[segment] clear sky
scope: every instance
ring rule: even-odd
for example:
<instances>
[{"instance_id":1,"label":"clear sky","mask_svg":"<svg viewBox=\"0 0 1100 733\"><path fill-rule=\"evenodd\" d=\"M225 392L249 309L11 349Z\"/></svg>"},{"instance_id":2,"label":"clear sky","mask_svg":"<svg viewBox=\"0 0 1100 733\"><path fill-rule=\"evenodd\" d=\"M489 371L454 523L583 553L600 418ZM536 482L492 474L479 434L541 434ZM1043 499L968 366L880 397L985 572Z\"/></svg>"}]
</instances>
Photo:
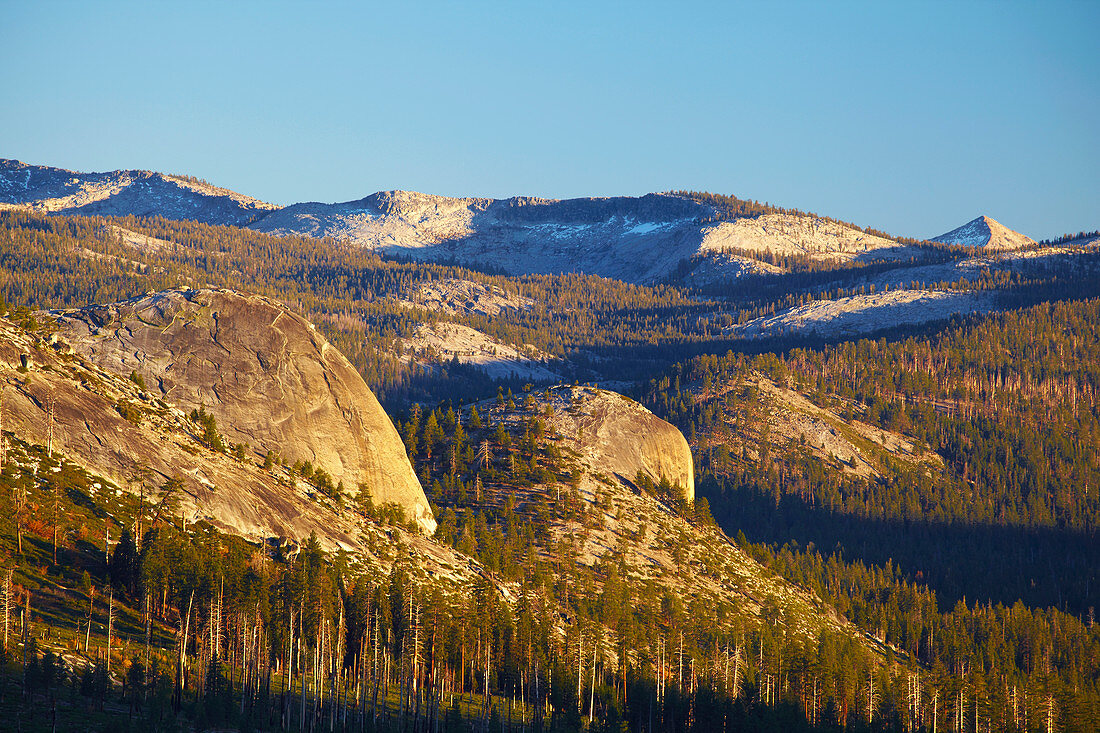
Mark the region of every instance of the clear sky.
<instances>
[{"instance_id":1,"label":"clear sky","mask_svg":"<svg viewBox=\"0 0 1100 733\"><path fill-rule=\"evenodd\" d=\"M725 193L818 212L911 237L936 235L983 213L1038 239L1100 226L1100 2L738 3L553 2L443 3L57 2L0 0L0 156L79 170L138 168L192 174L271 202L340 201L395 187L449 195L562 197L625 195L684 188Z\"/></svg>"}]
</instances>

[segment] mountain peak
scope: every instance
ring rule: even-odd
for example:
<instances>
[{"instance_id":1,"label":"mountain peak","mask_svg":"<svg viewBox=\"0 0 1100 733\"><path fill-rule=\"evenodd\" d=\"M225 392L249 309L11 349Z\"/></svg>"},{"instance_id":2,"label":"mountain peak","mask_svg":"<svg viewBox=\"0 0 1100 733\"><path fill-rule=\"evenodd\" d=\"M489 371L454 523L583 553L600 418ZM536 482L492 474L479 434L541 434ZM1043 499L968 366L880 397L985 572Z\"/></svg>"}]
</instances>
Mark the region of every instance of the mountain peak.
<instances>
[{"instance_id":1,"label":"mountain peak","mask_svg":"<svg viewBox=\"0 0 1100 733\"><path fill-rule=\"evenodd\" d=\"M1006 227L994 219L986 215L982 215L959 227L936 237L931 241L994 250L1014 250L1033 245L1036 243L1027 236Z\"/></svg>"}]
</instances>

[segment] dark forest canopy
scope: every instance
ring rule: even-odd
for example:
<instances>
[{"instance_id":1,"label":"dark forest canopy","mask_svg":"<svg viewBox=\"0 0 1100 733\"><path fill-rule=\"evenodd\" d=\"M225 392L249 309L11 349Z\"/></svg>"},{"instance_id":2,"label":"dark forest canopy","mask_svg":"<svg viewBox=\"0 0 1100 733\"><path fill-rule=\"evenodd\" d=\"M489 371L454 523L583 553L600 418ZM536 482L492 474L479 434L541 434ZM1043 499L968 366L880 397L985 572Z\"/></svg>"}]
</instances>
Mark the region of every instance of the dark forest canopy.
<instances>
[{"instance_id":1,"label":"dark forest canopy","mask_svg":"<svg viewBox=\"0 0 1100 733\"><path fill-rule=\"evenodd\" d=\"M708 498L716 520L768 565L824 594L831 602L913 644L932 632L926 620L913 625L912 610L941 598L948 605L970 598L985 604L1052 606L1074 614L1092 628L1098 597L1100 558L1100 420L1096 404L1100 375L1100 299L1047 303L957 325L933 336L855 341L814 349L796 348L782 354L702 356L681 364L651 382L641 395L646 404L693 436L699 474L697 493ZM899 460L878 477L857 477L794 446L749 460L746 440L766 409L753 386L759 378L788 385L845 420L856 420L910 436L944 459L942 471L914 470ZM973 613L960 606L950 613L955 620Z\"/></svg>"}]
</instances>

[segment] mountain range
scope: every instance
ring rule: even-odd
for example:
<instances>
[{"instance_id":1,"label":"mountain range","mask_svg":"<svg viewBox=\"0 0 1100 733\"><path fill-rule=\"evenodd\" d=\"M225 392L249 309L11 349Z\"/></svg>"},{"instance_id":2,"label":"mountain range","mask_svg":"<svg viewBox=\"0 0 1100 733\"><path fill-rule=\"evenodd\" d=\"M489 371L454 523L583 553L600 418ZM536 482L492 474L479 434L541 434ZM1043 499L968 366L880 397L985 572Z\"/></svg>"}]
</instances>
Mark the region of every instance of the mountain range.
<instances>
[{"instance_id":1,"label":"mountain range","mask_svg":"<svg viewBox=\"0 0 1100 733\"><path fill-rule=\"evenodd\" d=\"M0 159L0 203L49 212L114 216L160 216L220 225L242 226L266 233L334 238L381 253L421 260L487 267L510 274L583 272L639 284L677 280L699 284L728 282L742 276L784 272L789 267L773 264L778 260L801 260L830 266L874 264L910 265L929 260L929 249L824 217L752 204L750 216L730 215L728 204L688 193L653 193L641 197L585 198L559 200L519 197L506 199L454 198L407 191L378 192L357 200L331 204L308 202L281 207L189 177L133 170L88 174ZM1032 239L1008 229L988 217L981 217L932 241L993 251L1016 250L1034 245Z\"/></svg>"},{"instance_id":2,"label":"mountain range","mask_svg":"<svg viewBox=\"0 0 1100 733\"><path fill-rule=\"evenodd\" d=\"M572 200L451 198L393 190L345 203L274 206L188 176L136 171L85 174L0 160L0 610L5 630L21 628L22 668L0 652L0 707L43 729L108 726L130 711L143 724L257 729L642 731L1036 729L1094 730L1100 717L1100 575L1096 366L1100 361L1100 234L1037 243L983 216L930 241L893 237L830 218L697 191ZM52 695L54 674L73 682L72 696Z\"/></svg>"},{"instance_id":3,"label":"mountain range","mask_svg":"<svg viewBox=\"0 0 1100 733\"><path fill-rule=\"evenodd\" d=\"M240 227L272 235L329 238L376 253L409 260L454 264L510 275L584 273L636 284L670 284L700 289L716 296L745 295L766 287L771 292L801 293L801 301L722 331L735 338L843 337L945 320L951 317L996 310L990 289L975 293L967 283L1000 277L1024 279L1074 261L1100 248L1100 237L1095 234L1044 246L984 215L928 241L900 239L829 218L728 197L686 192L648 194L644 196L558 200L518 197L506 199L453 198L406 191L379 192L358 200L331 204L308 202L281 207L186 176L133 170L88 174L0 159L0 204L43 212L122 217L158 217ZM544 353L533 364L508 344L457 325L444 329L426 324L401 347L406 353L441 352L477 363L491 374L527 373L541 381L552 380L557 372L546 368ZM159 245L116 226L114 230L135 249ZM454 282L444 287L470 288Z\"/></svg>"}]
</instances>

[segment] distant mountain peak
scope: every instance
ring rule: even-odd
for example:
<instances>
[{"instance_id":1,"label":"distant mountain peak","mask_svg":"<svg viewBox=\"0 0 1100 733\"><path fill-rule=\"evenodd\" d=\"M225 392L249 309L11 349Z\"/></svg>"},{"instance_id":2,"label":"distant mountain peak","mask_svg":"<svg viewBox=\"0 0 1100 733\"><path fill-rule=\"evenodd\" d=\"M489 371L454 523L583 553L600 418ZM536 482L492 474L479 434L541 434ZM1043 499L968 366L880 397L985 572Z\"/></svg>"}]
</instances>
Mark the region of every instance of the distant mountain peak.
<instances>
[{"instance_id":1,"label":"distant mountain peak","mask_svg":"<svg viewBox=\"0 0 1100 733\"><path fill-rule=\"evenodd\" d=\"M959 227L936 237L931 241L995 250L1014 250L1033 245L1036 243L1027 236L1006 227L987 215L982 215Z\"/></svg>"},{"instance_id":2,"label":"distant mountain peak","mask_svg":"<svg viewBox=\"0 0 1100 733\"><path fill-rule=\"evenodd\" d=\"M0 204L23 206L39 211L88 215L127 216L162 216L169 219L193 220L205 223L243 226L280 207L228 189L216 186L192 176L166 174L136 169L89 173L76 172L61 168L27 164L16 160L0 159Z\"/></svg>"},{"instance_id":3,"label":"distant mountain peak","mask_svg":"<svg viewBox=\"0 0 1100 733\"><path fill-rule=\"evenodd\" d=\"M444 196L399 189L375 192L355 200L332 203L309 201L279 207L187 175L170 175L134 169L87 174L0 158L0 208L19 207L50 213L110 216L160 217L247 228L279 236L331 237L367 249L404 258L486 267L514 275L580 272L636 283L690 282L700 285L783 272L785 257L825 263L905 262L926 256L910 242L825 217L727 196L685 191L630 196L559 199L519 196L501 199ZM993 252L1035 248L1036 242L984 215L934 239Z\"/></svg>"}]
</instances>

